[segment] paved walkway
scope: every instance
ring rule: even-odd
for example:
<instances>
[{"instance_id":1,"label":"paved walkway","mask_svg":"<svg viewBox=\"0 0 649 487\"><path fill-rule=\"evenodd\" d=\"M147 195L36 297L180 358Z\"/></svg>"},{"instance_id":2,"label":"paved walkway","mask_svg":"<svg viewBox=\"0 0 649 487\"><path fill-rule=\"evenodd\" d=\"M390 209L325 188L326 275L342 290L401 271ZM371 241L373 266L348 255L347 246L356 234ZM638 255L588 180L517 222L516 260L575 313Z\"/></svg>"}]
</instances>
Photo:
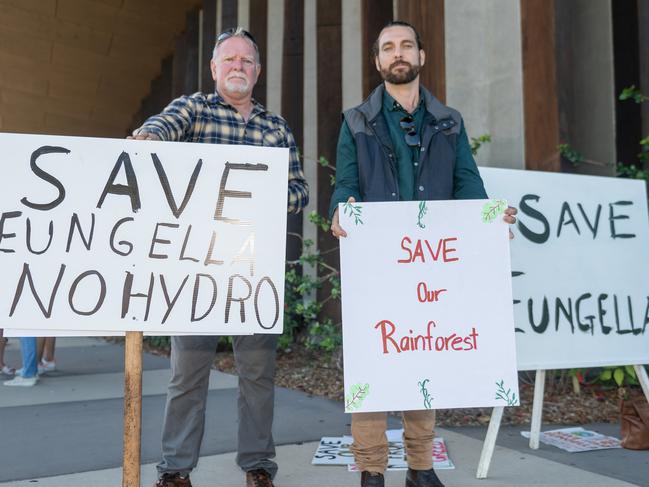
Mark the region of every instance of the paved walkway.
<instances>
[{"instance_id":1,"label":"paved walkway","mask_svg":"<svg viewBox=\"0 0 649 487\"><path fill-rule=\"evenodd\" d=\"M34 389L0 388L0 487L24 487L38 485L50 487L114 487L121 484L122 399L123 381L123 347L98 340L84 339L58 339L57 356L59 371L45 378ZM649 452L613 450L572 454L544 445L537 451L530 450L520 434L520 428L502 428L487 480L476 480L475 473L486 428L438 429L438 434L444 437L456 469L438 472L447 486L547 486L596 487L649 486ZM359 474L348 473L344 467L313 467L310 463L318 439L323 436L339 436L349 432L349 415L345 415L339 403L280 388L277 392L275 431L280 469L276 482L279 487L302 487L306 485L337 486L358 486ZM211 376L206 431L199 468L191 475L195 486L243 486L243 477L234 463L236 392L236 377L214 371ZM142 486L152 486L155 475L154 464L159 457L160 427L163 414L166 384L169 374L167 359L146 354L144 358L143 424L142 447ZM9 363L19 363L17 340L11 340L7 355ZM387 485L404 485L404 473L388 473ZM592 425L587 427L616 436L618 425Z\"/></svg>"}]
</instances>

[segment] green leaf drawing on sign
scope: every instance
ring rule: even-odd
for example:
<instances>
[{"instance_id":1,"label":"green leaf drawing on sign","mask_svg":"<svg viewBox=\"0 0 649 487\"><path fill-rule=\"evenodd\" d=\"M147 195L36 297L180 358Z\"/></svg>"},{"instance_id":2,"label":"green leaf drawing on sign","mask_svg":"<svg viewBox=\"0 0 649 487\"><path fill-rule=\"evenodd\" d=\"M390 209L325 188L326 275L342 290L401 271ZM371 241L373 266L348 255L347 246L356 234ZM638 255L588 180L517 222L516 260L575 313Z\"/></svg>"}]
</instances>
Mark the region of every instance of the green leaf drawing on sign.
<instances>
[{"instance_id":1,"label":"green leaf drawing on sign","mask_svg":"<svg viewBox=\"0 0 649 487\"><path fill-rule=\"evenodd\" d=\"M510 389L505 390L504 385L504 380L501 379L500 382L496 382L497 388L496 395L495 399L500 399L506 402L507 406L513 406L518 404L518 400L515 393L512 393Z\"/></svg>"},{"instance_id":2,"label":"green leaf drawing on sign","mask_svg":"<svg viewBox=\"0 0 649 487\"><path fill-rule=\"evenodd\" d=\"M481 215L483 222L488 223L493 222L497 217L499 215L503 213L507 207L507 202L504 200L491 200L483 206Z\"/></svg>"},{"instance_id":3,"label":"green leaf drawing on sign","mask_svg":"<svg viewBox=\"0 0 649 487\"><path fill-rule=\"evenodd\" d=\"M344 203L343 208L344 214L348 214L354 218L355 225L363 224L361 217L362 211L362 207L359 205L355 205L350 202L346 202L348 203Z\"/></svg>"},{"instance_id":4,"label":"green leaf drawing on sign","mask_svg":"<svg viewBox=\"0 0 649 487\"><path fill-rule=\"evenodd\" d=\"M363 401L369 393L369 384L362 384L358 383L351 386L349 393L345 398L345 411L352 411L360 407Z\"/></svg>"},{"instance_id":5,"label":"green leaf drawing on sign","mask_svg":"<svg viewBox=\"0 0 649 487\"><path fill-rule=\"evenodd\" d=\"M424 400L424 405L426 409L431 409L432 407L432 402L433 398L429 393L426 387L426 384L431 381L428 379L424 379L423 381L419 381L418 384L419 388Z\"/></svg>"},{"instance_id":6,"label":"green leaf drawing on sign","mask_svg":"<svg viewBox=\"0 0 649 487\"><path fill-rule=\"evenodd\" d=\"M426 203L425 201L421 201L419 204L419 212L417 225L424 230L425 226L422 222L422 220L424 216L427 212L427 208Z\"/></svg>"}]
</instances>

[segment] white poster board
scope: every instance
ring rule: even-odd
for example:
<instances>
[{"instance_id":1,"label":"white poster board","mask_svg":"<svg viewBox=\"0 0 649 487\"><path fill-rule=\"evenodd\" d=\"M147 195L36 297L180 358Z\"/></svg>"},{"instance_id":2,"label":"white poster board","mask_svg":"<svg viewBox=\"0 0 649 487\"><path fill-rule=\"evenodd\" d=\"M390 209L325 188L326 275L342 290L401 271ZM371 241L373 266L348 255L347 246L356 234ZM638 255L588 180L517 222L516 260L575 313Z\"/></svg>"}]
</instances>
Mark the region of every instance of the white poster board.
<instances>
[{"instance_id":1,"label":"white poster board","mask_svg":"<svg viewBox=\"0 0 649 487\"><path fill-rule=\"evenodd\" d=\"M519 208L518 223L513 230L516 236L511 245L518 370L535 370L649 363L649 222L645 182L626 179L516 170L480 168L487 192L494 197L507 199L510 205Z\"/></svg>"},{"instance_id":2,"label":"white poster board","mask_svg":"<svg viewBox=\"0 0 649 487\"><path fill-rule=\"evenodd\" d=\"M518 404L518 396L511 291L510 263L507 225L501 218L507 203L501 200L371 203L346 204L339 207L340 221L349 236L340 239L345 398L346 412L436 409Z\"/></svg>"},{"instance_id":3,"label":"white poster board","mask_svg":"<svg viewBox=\"0 0 649 487\"><path fill-rule=\"evenodd\" d=\"M4 173L0 183L0 260L2 285L0 293L0 328L88 331L142 331L155 334L196 333L219 334L282 333L283 319L288 149L226 145L7 134L0 134Z\"/></svg>"}]
</instances>

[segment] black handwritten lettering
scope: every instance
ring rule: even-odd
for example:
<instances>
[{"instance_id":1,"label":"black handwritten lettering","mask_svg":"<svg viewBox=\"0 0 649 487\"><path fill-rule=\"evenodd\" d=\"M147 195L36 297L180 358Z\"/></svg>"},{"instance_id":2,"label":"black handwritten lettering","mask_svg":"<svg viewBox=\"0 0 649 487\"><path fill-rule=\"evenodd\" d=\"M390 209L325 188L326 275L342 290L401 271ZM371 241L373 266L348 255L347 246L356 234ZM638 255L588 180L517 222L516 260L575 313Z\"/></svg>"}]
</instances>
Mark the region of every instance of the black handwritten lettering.
<instances>
[{"instance_id":1,"label":"black handwritten lettering","mask_svg":"<svg viewBox=\"0 0 649 487\"><path fill-rule=\"evenodd\" d=\"M248 164L250 163L240 164L225 162L225 168L222 174L217 202L214 217L215 220L222 221L234 224L246 225L251 223L237 219L224 217L223 212L224 202L226 197L235 198L252 198L252 192L226 189L227 180L230 170L261 171L268 171L268 165L264 164Z\"/></svg>"},{"instance_id":2,"label":"black handwritten lettering","mask_svg":"<svg viewBox=\"0 0 649 487\"><path fill-rule=\"evenodd\" d=\"M592 293L585 293L578 297L575 303L575 310L577 319L578 329L584 332L590 331L594 335L594 322L595 316L591 315L588 315L583 318L588 322L582 321L580 312L581 310L581 305L582 301L586 300L592 297Z\"/></svg>"},{"instance_id":3,"label":"black handwritten lettering","mask_svg":"<svg viewBox=\"0 0 649 487\"><path fill-rule=\"evenodd\" d=\"M217 296L217 284L215 279L211 275L207 274L202 274L198 273L200 274L196 274L193 291L192 307L191 314L191 322L199 321L205 318L212 310L216 302ZM197 317L196 314L196 310L198 298L200 287L200 278L202 277L207 278L210 282L212 286L212 293L211 302L208 308L201 316Z\"/></svg>"},{"instance_id":4,"label":"black handwritten lettering","mask_svg":"<svg viewBox=\"0 0 649 487\"><path fill-rule=\"evenodd\" d=\"M536 233L524 224L522 218L518 218L518 225L522 235L532 242L539 244L545 243L548 239L550 234L550 226L546 217L539 211L528 204L528 201L533 201L537 202L541 199L538 195L530 194L526 194L521 198L519 206L522 214L539 221L543 226L543 231L540 233Z\"/></svg>"},{"instance_id":5,"label":"black handwritten lettering","mask_svg":"<svg viewBox=\"0 0 649 487\"><path fill-rule=\"evenodd\" d=\"M103 304L106 296L106 283L101 273L95 270L92 270L81 273L73 282L68 293L68 302L71 310L77 314L85 316L89 316L97 312ZM78 286L82 280L91 275L96 276L99 282L100 287L99 294L97 301L92 309L88 311L82 311L77 309L74 305L73 300Z\"/></svg>"},{"instance_id":6,"label":"black handwritten lettering","mask_svg":"<svg viewBox=\"0 0 649 487\"><path fill-rule=\"evenodd\" d=\"M64 200L66 192L63 184L55 177L38 166L36 162L39 157L46 154L58 153L69 154L70 150L62 147L52 146L42 146L33 152L30 159L30 168L35 175L54 186L57 190L58 194L56 198L50 202L46 203L34 203L28 200L25 196L20 201L26 206L33 209L44 211L52 209L59 205Z\"/></svg>"},{"instance_id":7,"label":"black handwritten lettering","mask_svg":"<svg viewBox=\"0 0 649 487\"><path fill-rule=\"evenodd\" d=\"M190 275L186 275L178 289L172 299L170 299L164 275L160 274L160 281L163 292L164 297L167 307L167 309L162 319L161 323L164 324L176 303L179 297L181 292L185 285Z\"/></svg>"},{"instance_id":8,"label":"black handwritten lettering","mask_svg":"<svg viewBox=\"0 0 649 487\"><path fill-rule=\"evenodd\" d=\"M26 245L29 252L36 255L40 255L46 252L49 248L53 240L54 224L52 220L50 220L48 228L49 238L48 242L45 248L39 251L33 250L31 239L31 223L30 218L26 218Z\"/></svg>"},{"instance_id":9,"label":"black handwritten lettering","mask_svg":"<svg viewBox=\"0 0 649 487\"><path fill-rule=\"evenodd\" d=\"M168 223L156 223L156 226L154 232L148 257L154 259L167 259L169 255L163 254L155 254L154 251L156 244L168 245L172 242L170 240L162 239L158 238L158 232L160 227L174 228L178 228L180 224Z\"/></svg>"},{"instance_id":10,"label":"black handwritten lettering","mask_svg":"<svg viewBox=\"0 0 649 487\"><path fill-rule=\"evenodd\" d=\"M637 236L635 234L627 233L616 233L615 222L617 220L625 220L631 218L627 215L616 215L614 212L614 206L624 206L633 205L633 201L617 201L609 204L609 217L611 237L614 239L619 238L627 239L630 238L634 238Z\"/></svg>"},{"instance_id":11,"label":"black handwritten lettering","mask_svg":"<svg viewBox=\"0 0 649 487\"><path fill-rule=\"evenodd\" d=\"M122 151L110 175L97 204L97 209L102 207L104 200L108 193L118 195L124 195L129 196L131 205L132 212L135 213L141 208L141 204L137 179L128 153ZM115 183L119 170L123 165L126 175L127 185L124 185Z\"/></svg>"},{"instance_id":12,"label":"black handwritten lettering","mask_svg":"<svg viewBox=\"0 0 649 487\"><path fill-rule=\"evenodd\" d=\"M49 302L46 309L36 290L29 264L28 263L24 263L22 272L20 277L18 283L12 304L10 310L9 316L12 317L20 300L26 280L28 283L32 294L45 318L48 319L51 317L54 301L66 267L64 264L61 264L57 278L50 294Z\"/></svg>"},{"instance_id":13,"label":"black handwritten lettering","mask_svg":"<svg viewBox=\"0 0 649 487\"><path fill-rule=\"evenodd\" d=\"M155 280L153 273L150 273L149 286L147 293L133 293L132 290L134 275L127 271L124 283L122 297L122 303L121 318L123 319L129 311L131 299L135 297L142 298L146 298L146 308L144 318L145 323L148 320L153 293L153 289Z\"/></svg>"},{"instance_id":14,"label":"black handwritten lettering","mask_svg":"<svg viewBox=\"0 0 649 487\"><path fill-rule=\"evenodd\" d=\"M257 321L259 325L263 328L268 330L274 328L279 318L280 308L279 301L279 297L277 289L272 280L268 276L264 276L258 283L255 290L254 303L254 307ZM264 282L268 283L270 287L273 294L275 307L275 314L273 322L269 327L263 324L260 317L259 306L259 298L261 287Z\"/></svg>"},{"instance_id":15,"label":"black handwritten lettering","mask_svg":"<svg viewBox=\"0 0 649 487\"><path fill-rule=\"evenodd\" d=\"M232 302L238 302L240 305L240 319L241 323L245 323L245 302L252 294L252 285L245 277L239 274L236 274L229 277L228 288L225 309L225 324L229 323L230 310ZM233 297L234 280L238 278L245 284L248 290L246 297Z\"/></svg>"},{"instance_id":16,"label":"black handwritten lettering","mask_svg":"<svg viewBox=\"0 0 649 487\"><path fill-rule=\"evenodd\" d=\"M152 160L160 181L168 204L171 211L175 218L179 218L183 212L195 188L195 185L202 166L202 161L200 158L191 176L182 201L180 207L177 206L164 168L156 153L151 153Z\"/></svg>"},{"instance_id":17,"label":"black handwritten lettering","mask_svg":"<svg viewBox=\"0 0 649 487\"><path fill-rule=\"evenodd\" d=\"M559 221L557 228L557 237L560 237L563 226L572 224L575 228L577 234L580 234L580 230L577 224L569 204L566 202L564 202L561 209Z\"/></svg>"},{"instance_id":18,"label":"black handwritten lettering","mask_svg":"<svg viewBox=\"0 0 649 487\"><path fill-rule=\"evenodd\" d=\"M549 321L549 313L547 297L544 297L542 307L542 316L540 321L538 325L534 322L533 305L533 300L531 299L528 300L528 314L529 322L535 332L540 333L544 333L548 327Z\"/></svg>"},{"instance_id":19,"label":"black handwritten lettering","mask_svg":"<svg viewBox=\"0 0 649 487\"><path fill-rule=\"evenodd\" d=\"M70 253L71 244L74 233L74 229L76 228L83 243L87 250L90 250L94 233L95 223L95 214L91 212L91 227L87 240L81 228L79 220L77 213L73 213L70 224L66 248L66 253Z\"/></svg>"},{"instance_id":20,"label":"black handwritten lettering","mask_svg":"<svg viewBox=\"0 0 649 487\"><path fill-rule=\"evenodd\" d=\"M122 251L116 248L115 243L115 236L117 231L120 226L126 222L135 220L131 217L125 217L116 222L111 231L110 238L110 247L112 251L119 255L124 256L128 256L133 250L133 244L127 241L121 240L118 243L119 245L126 246L128 250L126 251Z\"/></svg>"},{"instance_id":21,"label":"black handwritten lettering","mask_svg":"<svg viewBox=\"0 0 649 487\"><path fill-rule=\"evenodd\" d=\"M14 233L4 233L4 226L7 219L20 217L23 213L20 211L13 211L9 212L3 212L0 217L0 242L5 239L15 238L16 234ZM14 253L15 251L14 249L0 248L0 252L9 253Z\"/></svg>"}]
</instances>

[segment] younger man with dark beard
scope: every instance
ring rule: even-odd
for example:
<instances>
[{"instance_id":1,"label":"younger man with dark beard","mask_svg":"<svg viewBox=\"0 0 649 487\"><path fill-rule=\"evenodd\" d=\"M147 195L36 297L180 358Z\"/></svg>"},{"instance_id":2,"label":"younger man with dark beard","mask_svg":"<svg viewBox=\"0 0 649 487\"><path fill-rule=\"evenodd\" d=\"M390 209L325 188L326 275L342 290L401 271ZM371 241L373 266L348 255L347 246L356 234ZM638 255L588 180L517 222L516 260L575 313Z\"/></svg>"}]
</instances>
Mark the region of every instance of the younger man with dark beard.
<instances>
[{"instance_id":1,"label":"younger man with dark beard","mask_svg":"<svg viewBox=\"0 0 649 487\"><path fill-rule=\"evenodd\" d=\"M419 83L419 72L425 61L425 54L419 35L411 25L396 20L382 29L373 47L375 64L384 81L362 104L345 112L337 149L336 187L331 201L332 233L337 238L347 236L339 224L338 203L349 201L376 201L481 199L487 196L474 160L460 113L442 104ZM361 485L365 487L383 487L388 457L388 445L386 437L387 412L352 413L353 454L361 474ZM433 410L403 411L404 439L408 464L406 487L444 487L432 468L432 455L435 415ZM516 210L508 207L504 220L514 224Z\"/></svg>"}]
</instances>

